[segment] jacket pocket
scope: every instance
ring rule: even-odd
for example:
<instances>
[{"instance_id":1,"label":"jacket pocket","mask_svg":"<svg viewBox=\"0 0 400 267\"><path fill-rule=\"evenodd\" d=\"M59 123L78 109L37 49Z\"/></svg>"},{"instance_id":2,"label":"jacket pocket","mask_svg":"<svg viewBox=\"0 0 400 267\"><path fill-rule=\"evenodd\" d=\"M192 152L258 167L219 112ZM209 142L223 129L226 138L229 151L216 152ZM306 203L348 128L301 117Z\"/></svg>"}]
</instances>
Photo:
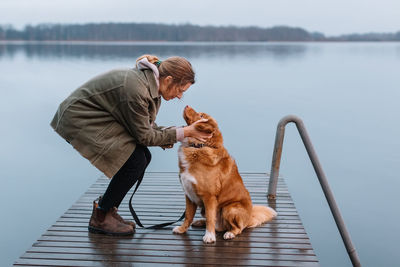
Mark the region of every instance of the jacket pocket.
<instances>
[{"instance_id":1,"label":"jacket pocket","mask_svg":"<svg viewBox=\"0 0 400 267\"><path fill-rule=\"evenodd\" d=\"M106 140L113 137L113 134L114 130L118 125L118 123L114 121L113 121L108 124L101 130L98 133L95 137L95 141L101 143L103 143L103 140Z\"/></svg>"},{"instance_id":2,"label":"jacket pocket","mask_svg":"<svg viewBox=\"0 0 400 267\"><path fill-rule=\"evenodd\" d=\"M77 133L74 137L74 138L70 140L70 143L80 154L91 162L92 162L98 157L99 153L100 150L101 152L101 148L93 139L93 135L92 137L83 129Z\"/></svg>"}]
</instances>

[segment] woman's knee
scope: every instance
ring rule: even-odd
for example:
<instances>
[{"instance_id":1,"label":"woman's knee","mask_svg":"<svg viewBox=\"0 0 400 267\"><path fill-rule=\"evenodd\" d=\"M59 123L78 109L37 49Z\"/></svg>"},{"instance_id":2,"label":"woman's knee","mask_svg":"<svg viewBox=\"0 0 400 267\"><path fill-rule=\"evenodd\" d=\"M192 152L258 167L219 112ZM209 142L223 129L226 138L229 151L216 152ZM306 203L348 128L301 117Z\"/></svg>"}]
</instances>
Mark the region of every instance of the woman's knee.
<instances>
[{"instance_id":1,"label":"woman's knee","mask_svg":"<svg viewBox=\"0 0 400 267\"><path fill-rule=\"evenodd\" d=\"M152 157L151 153L148 148L144 146L144 149L143 149L146 159L147 163L146 166L148 166L151 161Z\"/></svg>"},{"instance_id":2,"label":"woman's knee","mask_svg":"<svg viewBox=\"0 0 400 267\"><path fill-rule=\"evenodd\" d=\"M151 153L147 147L142 145L137 145L136 148L137 151L140 151L141 154L142 152L146 161L146 167L148 166L150 162L152 157L151 154Z\"/></svg>"}]
</instances>

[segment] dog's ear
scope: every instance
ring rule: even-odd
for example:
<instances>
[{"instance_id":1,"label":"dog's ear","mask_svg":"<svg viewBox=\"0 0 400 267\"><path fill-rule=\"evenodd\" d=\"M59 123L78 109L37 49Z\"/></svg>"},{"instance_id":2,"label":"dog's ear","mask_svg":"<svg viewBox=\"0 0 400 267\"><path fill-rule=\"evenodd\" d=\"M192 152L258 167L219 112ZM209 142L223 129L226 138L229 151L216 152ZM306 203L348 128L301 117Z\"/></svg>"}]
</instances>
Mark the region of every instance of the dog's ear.
<instances>
[{"instance_id":1,"label":"dog's ear","mask_svg":"<svg viewBox=\"0 0 400 267\"><path fill-rule=\"evenodd\" d=\"M200 122L195 125L196 130L201 131L199 132L204 132L208 134L210 134L214 132L214 127L208 123L206 122Z\"/></svg>"}]
</instances>

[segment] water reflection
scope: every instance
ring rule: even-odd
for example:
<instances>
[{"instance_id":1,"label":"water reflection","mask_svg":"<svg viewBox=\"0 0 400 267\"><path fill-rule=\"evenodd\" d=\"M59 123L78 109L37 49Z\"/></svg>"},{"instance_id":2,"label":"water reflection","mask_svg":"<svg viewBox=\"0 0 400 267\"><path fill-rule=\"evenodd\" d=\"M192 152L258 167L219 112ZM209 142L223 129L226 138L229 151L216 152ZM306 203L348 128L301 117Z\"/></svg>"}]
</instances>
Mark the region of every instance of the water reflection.
<instances>
[{"instance_id":1,"label":"water reflection","mask_svg":"<svg viewBox=\"0 0 400 267\"><path fill-rule=\"evenodd\" d=\"M129 248L126 244L133 240L131 236L125 237L124 236L120 237L107 236L89 233L88 234L88 241L87 248L79 248L84 251L90 255L85 255L85 260L89 260L101 262L101 266L115 266L118 261L119 266L123 265L125 266L129 266L128 263L123 263L128 256L134 257L129 252Z\"/></svg>"},{"instance_id":2,"label":"water reflection","mask_svg":"<svg viewBox=\"0 0 400 267\"><path fill-rule=\"evenodd\" d=\"M0 44L0 58L6 57L13 58L20 53L24 54L29 58L53 58L57 59L64 58L97 59L105 60L131 57L135 55L147 54L151 53L165 57L179 54L179 55L190 58L213 57L250 57L259 56L275 58L281 60L287 58L300 57L304 55L309 47L303 44L297 43L280 44L258 43L186 43L182 44L176 43L84 43L51 43L39 44L31 43L16 42L12 43L4 43Z\"/></svg>"}]
</instances>

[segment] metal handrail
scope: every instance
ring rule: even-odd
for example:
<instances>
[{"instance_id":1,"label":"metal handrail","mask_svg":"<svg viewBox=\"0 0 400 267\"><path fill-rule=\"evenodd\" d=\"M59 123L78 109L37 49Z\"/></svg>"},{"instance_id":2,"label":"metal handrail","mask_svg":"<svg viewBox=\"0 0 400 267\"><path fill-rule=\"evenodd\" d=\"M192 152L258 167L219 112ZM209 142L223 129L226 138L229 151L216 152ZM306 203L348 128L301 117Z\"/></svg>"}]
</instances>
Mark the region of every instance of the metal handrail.
<instances>
[{"instance_id":1,"label":"metal handrail","mask_svg":"<svg viewBox=\"0 0 400 267\"><path fill-rule=\"evenodd\" d=\"M291 122L295 123L306 149L324 193L340 233L353 266L361 266L361 264L358 255L347 230L340 212L330 188L325 175L318 158L302 120L296 116L292 115L289 115L282 118L278 123L273 154L268 194L268 199L275 199L276 197L277 184L279 172L285 129L286 125Z\"/></svg>"}]
</instances>

